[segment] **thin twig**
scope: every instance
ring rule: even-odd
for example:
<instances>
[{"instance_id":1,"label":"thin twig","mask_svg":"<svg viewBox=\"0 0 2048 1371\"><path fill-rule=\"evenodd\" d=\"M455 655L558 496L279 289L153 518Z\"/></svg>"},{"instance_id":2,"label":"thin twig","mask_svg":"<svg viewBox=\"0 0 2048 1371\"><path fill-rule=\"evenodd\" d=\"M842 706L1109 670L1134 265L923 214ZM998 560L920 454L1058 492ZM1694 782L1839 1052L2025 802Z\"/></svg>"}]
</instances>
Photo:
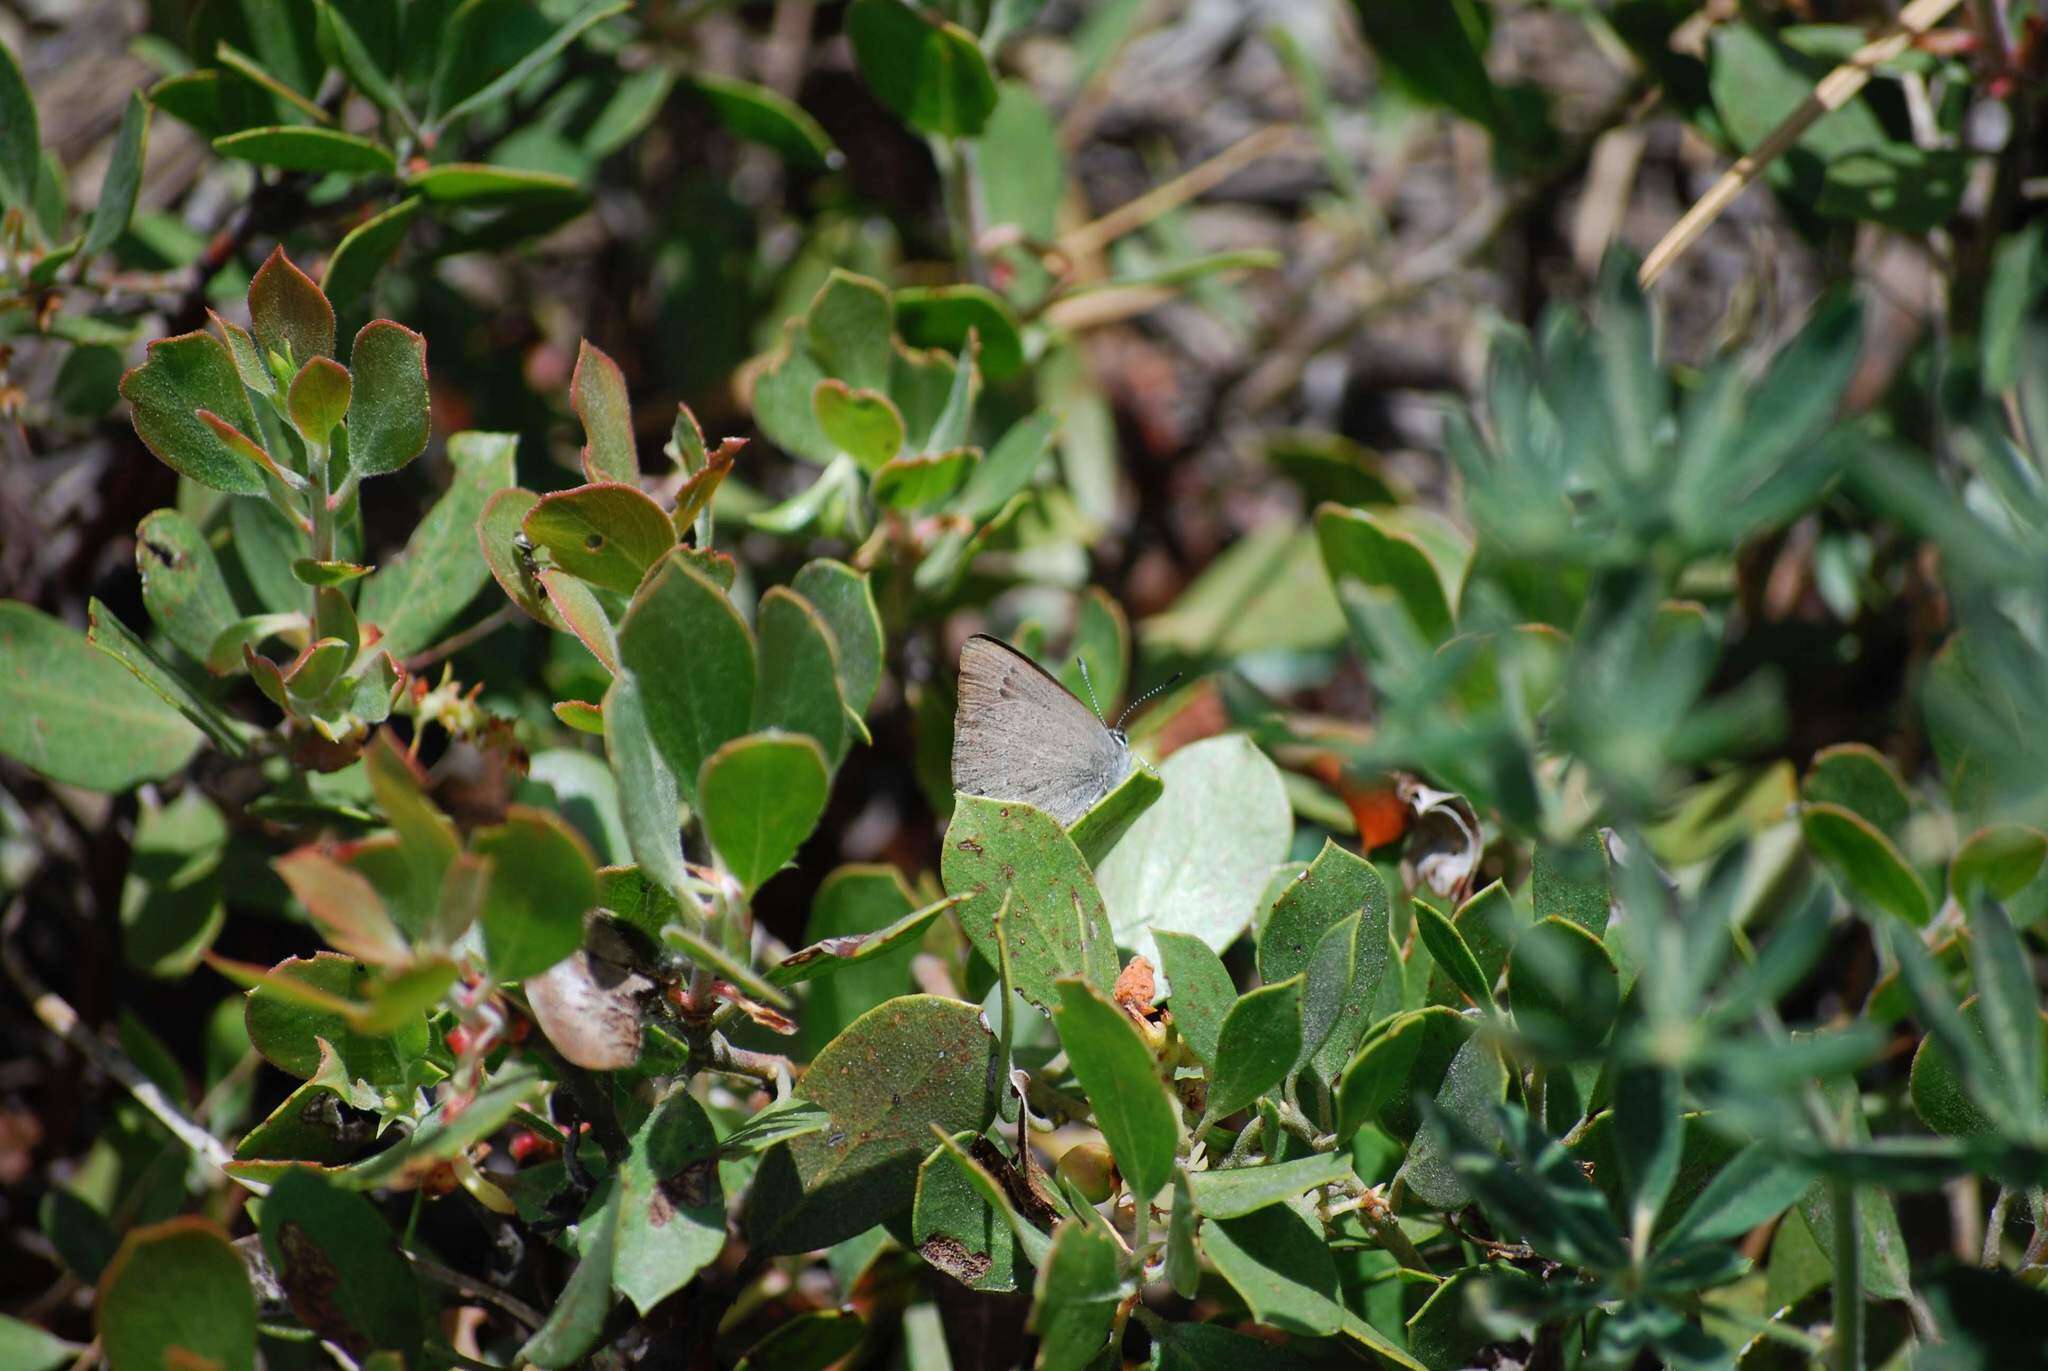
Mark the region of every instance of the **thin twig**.
<instances>
[{"instance_id":1,"label":"thin twig","mask_svg":"<svg viewBox=\"0 0 2048 1371\"><path fill-rule=\"evenodd\" d=\"M1072 260L1092 256L1117 239L1157 219L1226 181L1230 176L1299 136L1302 130L1293 125L1269 125L1250 134L1187 171L1060 237L1057 247Z\"/></svg>"},{"instance_id":2,"label":"thin twig","mask_svg":"<svg viewBox=\"0 0 2048 1371\"><path fill-rule=\"evenodd\" d=\"M1961 0L1912 0L1887 29L1822 78L1811 94L1751 152L1741 156L1685 213L1644 260L1638 278L1645 288L1654 283L1772 162L1787 152L1818 119L1846 105L1867 83L1876 67L1899 56L1959 4Z\"/></svg>"},{"instance_id":3,"label":"thin twig","mask_svg":"<svg viewBox=\"0 0 2048 1371\"><path fill-rule=\"evenodd\" d=\"M70 1003L40 983L13 941L26 913L25 901L17 896L0 922L0 963L4 963L6 974L46 1028L123 1086L134 1099L189 1148L225 1177L263 1193L268 1188L227 1175L225 1168L233 1155L223 1142L189 1116L119 1050L101 1040L84 1025Z\"/></svg>"},{"instance_id":4,"label":"thin twig","mask_svg":"<svg viewBox=\"0 0 2048 1371\"><path fill-rule=\"evenodd\" d=\"M421 1275L464 1296L495 1305L530 1329L538 1329L546 1320L541 1313L508 1293L417 1254L407 1253L408 1258Z\"/></svg>"},{"instance_id":5,"label":"thin twig","mask_svg":"<svg viewBox=\"0 0 2048 1371\"><path fill-rule=\"evenodd\" d=\"M510 600L484 618L438 643L405 659L403 665L406 672L414 672L436 664L487 637L510 622L518 611L518 607Z\"/></svg>"}]
</instances>

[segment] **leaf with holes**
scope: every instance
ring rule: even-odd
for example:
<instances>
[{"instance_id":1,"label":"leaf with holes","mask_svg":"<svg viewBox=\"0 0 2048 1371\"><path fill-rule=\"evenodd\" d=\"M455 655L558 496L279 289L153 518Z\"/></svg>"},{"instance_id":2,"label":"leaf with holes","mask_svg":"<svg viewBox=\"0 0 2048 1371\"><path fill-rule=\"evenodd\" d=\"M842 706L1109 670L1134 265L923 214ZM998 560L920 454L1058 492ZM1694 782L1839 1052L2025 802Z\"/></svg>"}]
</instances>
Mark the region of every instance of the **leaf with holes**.
<instances>
[{"instance_id":1,"label":"leaf with holes","mask_svg":"<svg viewBox=\"0 0 2048 1371\"><path fill-rule=\"evenodd\" d=\"M543 496L527 514L522 527L530 541L547 551L558 567L592 584L626 595L632 594L650 569L675 546L675 533L668 516L654 500L630 484L598 483Z\"/></svg>"}]
</instances>

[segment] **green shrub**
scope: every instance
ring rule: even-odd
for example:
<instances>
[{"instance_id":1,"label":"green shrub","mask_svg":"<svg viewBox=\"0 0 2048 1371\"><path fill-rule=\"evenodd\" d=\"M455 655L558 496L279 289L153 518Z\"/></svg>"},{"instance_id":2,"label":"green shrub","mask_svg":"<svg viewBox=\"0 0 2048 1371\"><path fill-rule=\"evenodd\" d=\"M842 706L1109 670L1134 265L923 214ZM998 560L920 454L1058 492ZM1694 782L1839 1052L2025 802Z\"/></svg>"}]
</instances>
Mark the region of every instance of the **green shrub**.
<instances>
[{"instance_id":1,"label":"green shrub","mask_svg":"<svg viewBox=\"0 0 2048 1371\"><path fill-rule=\"evenodd\" d=\"M1783 339L1672 361L1637 258L1612 248L1581 304L1494 328L1476 401L1444 416L1442 496L1335 434L1251 427L1281 517L1244 536L1137 626L1096 576L1117 495L1117 439L1080 335L1180 295L1214 306L1273 253L1199 254L1169 230L1086 270L1117 229L1058 230L1068 171L1051 111L1001 60L1042 6L861 0L833 12L875 109L930 146L951 262L944 280L863 243L832 136L785 93L669 62L655 5L318 3L202 6L121 122L95 207L73 215L17 59L0 64L7 332L66 352L38 422L89 424L117 408L177 491L135 529L137 617L86 598L86 632L24 599L0 605L0 798L89 814L80 791L119 796L119 940L132 991L106 1036L42 983L17 934L88 931L83 914L12 898L7 969L38 1020L122 1088L38 1191L42 1252L70 1293L0 1322L0 1362L21 1367L664 1365L706 1345L719 1366L1095 1367L2021 1365L2042 1359L2048 1078L2035 962L2048 895L2048 752L2032 719L2048 685L2040 232L2016 191L2035 100L1931 44L1889 49L1873 85L1790 143L1773 135L1860 32L1723 17L1700 44L1672 40L1687 5L1564 6L1703 137L1751 153L1794 228L1840 255L1843 225L1913 237L1952 265L1955 312L1875 400L1853 388L1868 353L1862 296L1839 284ZM512 368L465 343L443 273L534 252L584 218L675 92L806 192L803 251L772 265L762 225L674 224L672 317L704 322L702 355L641 377L593 343L457 432L428 366L443 340L467 380ZM1133 724L1134 770L1070 825L1012 796L953 793L953 648L986 622L1105 715L1161 686ZM1494 6L1359 4L1382 115L1435 109L1489 134L1498 181L1533 196L1576 176L1587 144L1541 88L1488 75ZM247 212L217 245L185 241L137 195L162 116L253 170ZM1311 55L1277 35L1348 233L1373 234ZM1903 649L1914 654L1873 707L1829 716L1841 662ZM1092 11L1071 55L1108 68L1142 6ZM199 1062L173 1051L156 992L210 1004ZM888 861L833 864L870 805L897 825ZM2020 152L1965 151L1971 101L2006 107ZM133 273L177 268L193 290L139 312L118 307ZM539 460L548 405L581 422L573 478ZM1803 578L1801 622L1764 602L1771 558ZM665 463L642 464L650 394L707 399L660 415ZM766 918L777 892L802 891L801 932ZM1966 209L1977 166L2005 189Z\"/></svg>"}]
</instances>

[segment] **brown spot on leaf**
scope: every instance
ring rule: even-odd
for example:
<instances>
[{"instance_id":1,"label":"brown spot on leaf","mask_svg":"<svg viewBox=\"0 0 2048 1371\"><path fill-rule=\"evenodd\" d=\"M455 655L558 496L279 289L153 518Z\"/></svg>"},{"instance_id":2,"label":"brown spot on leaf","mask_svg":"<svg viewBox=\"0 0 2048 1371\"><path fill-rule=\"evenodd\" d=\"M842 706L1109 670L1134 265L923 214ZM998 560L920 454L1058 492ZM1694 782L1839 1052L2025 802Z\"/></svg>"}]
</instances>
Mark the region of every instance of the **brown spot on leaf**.
<instances>
[{"instance_id":1,"label":"brown spot on leaf","mask_svg":"<svg viewBox=\"0 0 2048 1371\"><path fill-rule=\"evenodd\" d=\"M928 1263L966 1285L985 1277L993 1264L988 1255L971 1251L955 1238L944 1234L934 1234L921 1245L920 1253Z\"/></svg>"},{"instance_id":2,"label":"brown spot on leaf","mask_svg":"<svg viewBox=\"0 0 2048 1371\"><path fill-rule=\"evenodd\" d=\"M341 1285L341 1275L328 1255L295 1220L286 1220L280 1228L279 1243L284 1264L278 1274L292 1309L299 1320L321 1338L334 1343L359 1360L371 1350L369 1340L349 1322L334 1298Z\"/></svg>"},{"instance_id":3,"label":"brown spot on leaf","mask_svg":"<svg viewBox=\"0 0 2048 1371\"><path fill-rule=\"evenodd\" d=\"M666 1225L678 1211L703 1208L712 1203L716 1188L717 1176L715 1159L708 1157L691 1163L659 1183L655 1193L649 1202L649 1219L652 1226L658 1228Z\"/></svg>"}]
</instances>

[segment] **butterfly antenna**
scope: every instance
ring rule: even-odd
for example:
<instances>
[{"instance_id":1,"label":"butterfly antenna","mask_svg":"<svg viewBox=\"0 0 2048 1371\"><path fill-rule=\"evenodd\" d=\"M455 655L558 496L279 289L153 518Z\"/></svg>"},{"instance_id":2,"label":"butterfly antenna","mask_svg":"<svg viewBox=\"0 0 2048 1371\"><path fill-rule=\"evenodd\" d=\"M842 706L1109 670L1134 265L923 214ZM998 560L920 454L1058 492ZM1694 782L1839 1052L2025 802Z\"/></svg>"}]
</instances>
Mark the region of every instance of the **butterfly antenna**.
<instances>
[{"instance_id":1,"label":"butterfly antenna","mask_svg":"<svg viewBox=\"0 0 2048 1371\"><path fill-rule=\"evenodd\" d=\"M1127 718L1146 702L1172 687L1183 678L1184 673L1177 671L1167 679L1130 703L1119 717L1115 727L1120 729Z\"/></svg>"},{"instance_id":2,"label":"butterfly antenna","mask_svg":"<svg viewBox=\"0 0 2048 1371\"><path fill-rule=\"evenodd\" d=\"M1080 671L1086 688L1089 695L1091 707L1097 715L1099 721L1104 720L1093 690L1091 677L1086 664L1085 658L1077 654L1074 660Z\"/></svg>"}]
</instances>

